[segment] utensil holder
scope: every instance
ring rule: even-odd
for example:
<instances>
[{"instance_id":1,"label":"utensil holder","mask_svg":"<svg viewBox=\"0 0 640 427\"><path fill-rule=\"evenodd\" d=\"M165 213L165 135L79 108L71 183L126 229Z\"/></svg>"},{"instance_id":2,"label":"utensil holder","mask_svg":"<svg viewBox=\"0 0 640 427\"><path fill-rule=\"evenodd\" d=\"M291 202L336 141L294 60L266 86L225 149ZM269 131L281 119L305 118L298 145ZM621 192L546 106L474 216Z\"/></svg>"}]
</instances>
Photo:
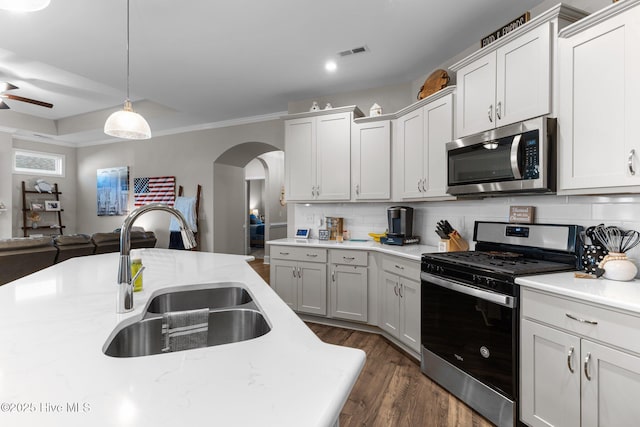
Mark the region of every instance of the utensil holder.
<instances>
[{"instance_id":1,"label":"utensil holder","mask_svg":"<svg viewBox=\"0 0 640 427\"><path fill-rule=\"evenodd\" d=\"M611 252L605 256L599 264L599 267L605 270L603 277L607 279L619 281L629 281L634 279L638 271L638 270L634 263L627 258L626 254L622 253Z\"/></svg>"}]
</instances>

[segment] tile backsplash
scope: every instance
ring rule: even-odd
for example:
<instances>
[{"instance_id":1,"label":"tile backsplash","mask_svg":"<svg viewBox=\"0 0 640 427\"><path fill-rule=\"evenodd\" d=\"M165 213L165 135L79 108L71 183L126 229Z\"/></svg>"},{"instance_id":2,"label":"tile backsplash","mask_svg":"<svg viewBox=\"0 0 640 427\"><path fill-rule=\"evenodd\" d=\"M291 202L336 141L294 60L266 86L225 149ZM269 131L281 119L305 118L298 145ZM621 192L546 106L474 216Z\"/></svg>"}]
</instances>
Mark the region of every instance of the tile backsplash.
<instances>
[{"instance_id":1,"label":"tile backsplash","mask_svg":"<svg viewBox=\"0 0 640 427\"><path fill-rule=\"evenodd\" d=\"M419 235L423 244L437 246L439 238L435 232L436 224L439 220L446 219L472 244L473 228L475 220L498 221L508 221L509 206L535 206L535 223L577 224L586 227L602 223L640 231L640 195L592 196L570 196L543 195L539 196L520 196L435 202L410 202L310 204L295 204L295 228L311 228L313 237L317 237L317 230L324 228L324 217L344 217L345 229L350 230L352 238L369 238L368 232L382 233L387 229L386 209L391 206L409 206L414 208L414 234ZM626 254L635 261L640 260L640 245Z\"/></svg>"}]
</instances>

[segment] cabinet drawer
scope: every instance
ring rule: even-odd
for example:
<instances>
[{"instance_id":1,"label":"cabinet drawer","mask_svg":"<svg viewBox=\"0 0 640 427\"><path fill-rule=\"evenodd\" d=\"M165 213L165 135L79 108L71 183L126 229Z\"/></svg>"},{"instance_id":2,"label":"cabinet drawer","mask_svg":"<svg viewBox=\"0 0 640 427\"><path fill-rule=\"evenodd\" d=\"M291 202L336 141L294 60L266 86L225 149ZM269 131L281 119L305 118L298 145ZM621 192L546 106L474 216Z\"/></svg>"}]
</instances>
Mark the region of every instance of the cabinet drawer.
<instances>
[{"instance_id":1,"label":"cabinet drawer","mask_svg":"<svg viewBox=\"0 0 640 427\"><path fill-rule=\"evenodd\" d=\"M327 262L327 250L319 248L280 246L272 246L271 249L270 257L274 259L284 259L296 261L323 262Z\"/></svg>"},{"instance_id":2,"label":"cabinet drawer","mask_svg":"<svg viewBox=\"0 0 640 427\"><path fill-rule=\"evenodd\" d=\"M330 263L335 264L353 265L362 266L367 266L368 254L366 251L348 250L330 250L329 259L330 257Z\"/></svg>"},{"instance_id":3,"label":"cabinet drawer","mask_svg":"<svg viewBox=\"0 0 640 427\"><path fill-rule=\"evenodd\" d=\"M416 261L414 262L404 259L396 257L385 256L382 262L383 270L392 273L415 280L420 280L420 262Z\"/></svg>"},{"instance_id":4,"label":"cabinet drawer","mask_svg":"<svg viewBox=\"0 0 640 427\"><path fill-rule=\"evenodd\" d=\"M561 297L542 293L522 288L521 316L554 326L581 336L619 347L633 352L640 353L640 317L606 308L592 305Z\"/></svg>"}]
</instances>

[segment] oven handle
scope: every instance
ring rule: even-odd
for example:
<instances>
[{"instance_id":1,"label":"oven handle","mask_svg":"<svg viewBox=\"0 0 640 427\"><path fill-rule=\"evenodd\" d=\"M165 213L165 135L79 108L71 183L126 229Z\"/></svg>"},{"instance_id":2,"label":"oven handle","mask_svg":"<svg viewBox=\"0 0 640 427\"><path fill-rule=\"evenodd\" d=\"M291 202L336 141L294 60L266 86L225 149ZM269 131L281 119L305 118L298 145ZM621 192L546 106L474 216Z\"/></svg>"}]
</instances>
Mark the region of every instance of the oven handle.
<instances>
[{"instance_id":1,"label":"oven handle","mask_svg":"<svg viewBox=\"0 0 640 427\"><path fill-rule=\"evenodd\" d=\"M516 300L514 297L480 289L449 279L444 279L421 271L421 280L458 292L475 297L510 308L514 308L516 304Z\"/></svg>"},{"instance_id":2,"label":"oven handle","mask_svg":"<svg viewBox=\"0 0 640 427\"><path fill-rule=\"evenodd\" d=\"M513 175L514 175L514 179L518 180L522 179L522 177L518 162L518 156L520 147L521 139L521 135L519 134L514 137L512 142L510 155L511 167Z\"/></svg>"}]
</instances>

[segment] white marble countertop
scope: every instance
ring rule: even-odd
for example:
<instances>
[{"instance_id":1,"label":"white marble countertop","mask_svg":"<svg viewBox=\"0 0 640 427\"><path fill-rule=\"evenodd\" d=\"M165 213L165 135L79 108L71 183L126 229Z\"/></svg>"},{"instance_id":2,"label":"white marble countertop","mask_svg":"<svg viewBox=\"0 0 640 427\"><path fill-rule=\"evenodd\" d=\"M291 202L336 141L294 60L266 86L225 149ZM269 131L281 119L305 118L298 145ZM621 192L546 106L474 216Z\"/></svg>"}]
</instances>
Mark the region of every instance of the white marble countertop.
<instances>
[{"instance_id":1,"label":"white marble countertop","mask_svg":"<svg viewBox=\"0 0 640 427\"><path fill-rule=\"evenodd\" d=\"M522 286L588 302L640 314L640 279L627 282L609 280L604 278L590 279L574 278L574 272L559 273L520 277L516 279L516 283Z\"/></svg>"},{"instance_id":2,"label":"white marble countertop","mask_svg":"<svg viewBox=\"0 0 640 427\"><path fill-rule=\"evenodd\" d=\"M401 246L381 244L372 240L362 241L356 241L350 240L339 243L333 240L284 238L265 242L270 245L284 245L288 246L295 245L333 249L361 250L374 251L402 257L413 260L420 261L422 253L428 253L437 252L437 247L433 246L418 244L412 244Z\"/></svg>"},{"instance_id":3,"label":"white marble countertop","mask_svg":"<svg viewBox=\"0 0 640 427\"><path fill-rule=\"evenodd\" d=\"M247 264L242 256L159 249L132 250L140 255L145 266L143 291L134 294L135 311L116 315L117 253L90 256L72 259L0 287L0 426L184 426L209 425L232 426L330 426L335 422L365 361L363 351L323 343ZM113 331L142 317L148 300L164 288L224 281L244 282L273 329L264 336L243 342L143 357L117 358L107 356L102 352Z\"/></svg>"}]
</instances>

